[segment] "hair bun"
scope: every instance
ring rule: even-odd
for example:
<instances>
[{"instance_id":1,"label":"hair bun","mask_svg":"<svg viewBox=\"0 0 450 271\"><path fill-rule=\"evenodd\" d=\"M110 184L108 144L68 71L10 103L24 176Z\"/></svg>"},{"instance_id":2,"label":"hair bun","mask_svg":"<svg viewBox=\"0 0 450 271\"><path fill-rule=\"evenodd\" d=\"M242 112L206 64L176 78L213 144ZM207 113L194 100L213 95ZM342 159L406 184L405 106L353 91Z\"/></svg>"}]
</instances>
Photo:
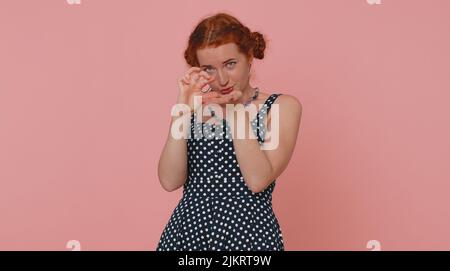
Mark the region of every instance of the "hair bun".
<instances>
[{"instance_id":1,"label":"hair bun","mask_svg":"<svg viewBox=\"0 0 450 271\"><path fill-rule=\"evenodd\" d=\"M253 56L258 59L263 59L264 57L264 51L266 47L266 43L262 34L258 32L252 32L251 35L251 37L254 42L253 52Z\"/></svg>"},{"instance_id":2,"label":"hair bun","mask_svg":"<svg viewBox=\"0 0 450 271\"><path fill-rule=\"evenodd\" d=\"M188 65L192 67L199 67L200 65L197 54L198 50L210 47L215 48L218 46L232 42L238 47L238 51L246 56L247 60L251 58L263 59L267 43L263 35L259 32L252 32L248 27L244 25L235 17L226 13L221 12L202 19L195 27L192 33L190 34L187 46L184 52L184 57Z\"/></svg>"}]
</instances>

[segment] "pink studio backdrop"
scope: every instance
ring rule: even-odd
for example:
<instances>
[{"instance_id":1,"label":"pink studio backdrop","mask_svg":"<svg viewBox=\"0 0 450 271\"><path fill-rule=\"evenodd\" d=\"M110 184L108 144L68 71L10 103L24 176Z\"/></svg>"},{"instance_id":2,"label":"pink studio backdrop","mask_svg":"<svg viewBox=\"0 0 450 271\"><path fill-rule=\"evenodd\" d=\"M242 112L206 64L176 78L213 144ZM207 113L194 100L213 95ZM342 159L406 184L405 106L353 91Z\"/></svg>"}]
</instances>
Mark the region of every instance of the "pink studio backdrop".
<instances>
[{"instance_id":1,"label":"pink studio backdrop","mask_svg":"<svg viewBox=\"0 0 450 271\"><path fill-rule=\"evenodd\" d=\"M159 155L168 133L171 107L176 101L177 79L186 69L183 53L189 33L201 18L222 11L235 15L253 30L263 32L268 40L266 59L255 62L253 83L266 91L296 95L303 105L303 114L296 149L288 168L278 179L273 202L282 229L286 250L369 250L367 244L371 239L382 250L450 250L450 166L450 110L448 106L450 83L450 37L450 2L446 0L382 0L380 4L369 4L366 0L216 1L81 0L80 4L70 4L65 0L44 1L2 0L0 4L0 250L70 250L65 245L71 240L78 242L83 250L155 250L161 233L181 195L181 189L171 193L165 192L159 185L157 170Z\"/></svg>"}]
</instances>

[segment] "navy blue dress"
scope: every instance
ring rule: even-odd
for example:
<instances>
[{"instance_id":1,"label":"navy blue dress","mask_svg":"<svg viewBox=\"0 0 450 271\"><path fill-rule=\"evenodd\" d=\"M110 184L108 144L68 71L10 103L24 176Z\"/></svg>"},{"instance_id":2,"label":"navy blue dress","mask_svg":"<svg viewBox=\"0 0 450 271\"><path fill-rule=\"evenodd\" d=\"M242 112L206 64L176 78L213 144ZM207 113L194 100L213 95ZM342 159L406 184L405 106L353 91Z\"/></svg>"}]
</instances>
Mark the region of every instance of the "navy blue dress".
<instances>
[{"instance_id":1,"label":"navy blue dress","mask_svg":"<svg viewBox=\"0 0 450 271\"><path fill-rule=\"evenodd\" d=\"M193 112L191 120L191 137L187 139L188 161L188 176L183 188L183 196L173 212L162 233L156 251L284 251L284 244L282 234L278 221L272 208L272 195L275 185L275 180L263 192L253 193L247 186L243 178L236 158L228 122L224 119L221 124L213 124L196 121L196 114ZM269 111L272 104L280 94L271 94L252 122L252 129L257 137L260 144L264 141L264 119Z\"/></svg>"}]
</instances>

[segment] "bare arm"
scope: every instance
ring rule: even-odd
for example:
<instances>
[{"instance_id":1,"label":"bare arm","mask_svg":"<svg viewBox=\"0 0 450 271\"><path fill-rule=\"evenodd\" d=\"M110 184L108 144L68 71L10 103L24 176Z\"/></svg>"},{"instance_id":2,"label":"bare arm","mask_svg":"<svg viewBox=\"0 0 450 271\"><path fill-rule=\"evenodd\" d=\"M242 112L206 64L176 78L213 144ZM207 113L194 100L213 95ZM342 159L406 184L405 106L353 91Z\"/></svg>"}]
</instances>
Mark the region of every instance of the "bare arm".
<instances>
[{"instance_id":1,"label":"bare arm","mask_svg":"<svg viewBox=\"0 0 450 271\"><path fill-rule=\"evenodd\" d=\"M186 122L190 125L191 114L184 113L176 116L172 116L169 128L169 132L163 149L161 153L158 165L158 177L161 185L166 191L170 192L175 190L182 186L186 182L188 172L187 141L187 137L190 127L188 126L181 138L175 137L172 134L172 127L175 121ZM178 104L188 105L191 113L195 110L193 97L197 95L207 96L212 94L201 95L203 94L199 91L206 85L216 79L210 77L208 74L197 67L191 67L186 73L184 77L178 80L178 86L180 90L177 101Z\"/></svg>"},{"instance_id":2,"label":"bare arm","mask_svg":"<svg viewBox=\"0 0 450 271\"><path fill-rule=\"evenodd\" d=\"M279 144L277 148L273 150L262 150L257 140L246 137L248 139L233 139L236 155L242 174L247 185L254 193L262 192L268 185L282 173L287 166L294 149L297 137L300 121L302 109L300 102L295 97L288 95L281 95L275 102L279 103L280 114L279 131Z\"/></svg>"},{"instance_id":3,"label":"bare arm","mask_svg":"<svg viewBox=\"0 0 450 271\"><path fill-rule=\"evenodd\" d=\"M187 142L185 138L176 139L172 136L170 127L168 135L168 136L161 154L160 159L158 165L158 175L161 186L167 191L170 192L175 190L182 186L185 182L187 177ZM173 116L171 120L170 126L171 127L176 119L189 117L189 115L185 114L181 116Z\"/></svg>"}]
</instances>

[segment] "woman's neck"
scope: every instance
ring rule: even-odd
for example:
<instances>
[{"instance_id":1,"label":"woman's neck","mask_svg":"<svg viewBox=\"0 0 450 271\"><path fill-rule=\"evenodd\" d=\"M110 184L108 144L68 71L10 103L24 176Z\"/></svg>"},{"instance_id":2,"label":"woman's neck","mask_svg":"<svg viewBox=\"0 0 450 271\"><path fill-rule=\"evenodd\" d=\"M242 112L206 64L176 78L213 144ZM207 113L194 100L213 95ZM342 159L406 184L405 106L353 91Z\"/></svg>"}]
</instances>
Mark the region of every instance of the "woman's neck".
<instances>
[{"instance_id":1,"label":"woman's neck","mask_svg":"<svg viewBox=\"0 0 450 271\"><path fill-rule=\"evenodd\" d=\"M243 104L251 99L255 93L255 90L256 88L251 87L250 84L248 84L246 89L243 91L243 95L242 96L238 101L237 103L241 103Z\"/></svg>"}]
</instances>

